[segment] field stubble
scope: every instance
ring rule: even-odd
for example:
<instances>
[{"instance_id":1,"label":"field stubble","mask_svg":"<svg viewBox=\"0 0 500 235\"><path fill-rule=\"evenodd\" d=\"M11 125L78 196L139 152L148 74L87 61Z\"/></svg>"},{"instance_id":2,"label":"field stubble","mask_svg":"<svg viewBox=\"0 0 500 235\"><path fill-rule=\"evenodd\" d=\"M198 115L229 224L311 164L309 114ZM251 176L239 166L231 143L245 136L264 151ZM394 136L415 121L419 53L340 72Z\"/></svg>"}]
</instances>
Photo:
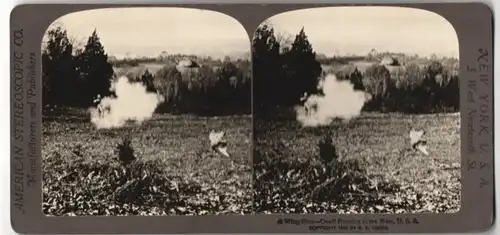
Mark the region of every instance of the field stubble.
<instances>
[{"instance_id":1,"label":"field stubble","mask_svg":"<svg viewBox=\"0 0 500 235\"><path fill-rule=\"evenodd\" d=\"M94 128L84 112L74 111L57 116L46 116L43 125L43 210L46 215L58 216L91 215L194 215L217 214L246 214L251 212L252 193L251 144L251 117L247 116L211 118L200 118L185 116L156 115L141 125L128 124L123 127L110 130ZM208 133L212 129L225 131L229 142L228 149L233 160L218 156L209 151ZM127 168L117 161L116 147L127 134L131 137L131 145L137 160Z\"/></svg>"},{"instance_id":2,"label":"field stubble","mask_svg":"<svg viewBox=\"0 0 500 235\"><path fill-rule=\"evenodd\" d=\"M329 126L312 128L303 128L295 121L280 120L275 122L267 120L254 120L255 139L254 174L256 192L255 204L257 213L378 213L458 212L460 205L460 116L455 114L416 115L366 113L348 123L337 122ZM318 161L319 151L318 143L325 134L332 136L334 145L341 161L332 165L323 165ZM425 156L411 151L409 132L412 127L425 130L430 156Z\"/></svg>"}]
</instances>

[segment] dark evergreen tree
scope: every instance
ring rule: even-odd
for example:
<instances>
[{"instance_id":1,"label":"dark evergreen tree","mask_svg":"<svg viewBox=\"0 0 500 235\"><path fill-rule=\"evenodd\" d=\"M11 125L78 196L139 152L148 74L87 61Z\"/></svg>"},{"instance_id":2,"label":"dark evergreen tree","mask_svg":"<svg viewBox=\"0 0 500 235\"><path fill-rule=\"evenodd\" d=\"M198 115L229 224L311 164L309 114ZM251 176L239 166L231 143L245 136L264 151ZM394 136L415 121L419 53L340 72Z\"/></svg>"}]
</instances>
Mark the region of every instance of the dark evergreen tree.
<instances>
[{"instance_id":1,"label":"dark evergreen tree","mask_svg":"<svg viewBox=\"0 0 500 235\"><path fill-rule=\"evenodd\" d=\"M82 94L80 102L84 105L92 105L93 98L100 94L101 97L113 95L110 89L114 72L112 64L108 61L108 57L95 29L90 37L89 37L84 49L78 57L79 70L82 81Z\"/></svg>"},{"instance_id":2,"label":"dark evergreen tree","mask_svg":"<svg viewBox=\"0 0 500 235\"><path fill-rule=\"evenodd\" d=\"M147 68L140 78L140 82L145 86L147 91L149 92L156 93L156 89L154 83L154 76L150 73L148 69Z\"/></svg>"},{"instance_id":3,"label":"dark evergreen tree","mask_svg":"<svg viewBox=\"0 0 500 235\"><path fill-rule=\"evenodd\" d=\"M74 100L74 93L77 88L78 75L77 73L75 61L72 54L73 50L73 45L68 38L66 30L64 30L60 27L48 30L48 40L42 54L42 79L43 89L42 98L44 104L71 105Z\"/></svg>"},{"instance_id":4,"label":"dark evergreen tree","mask_svg":"<svg viewBox=\"0 0 500 235\"><path fill-rule=\"evenodd\" d=\"M294 105L298 103L301 96L306 92L309 94L313 94L318 92L317 87L322 70L320 63L316 59L316 55L305 33L304 28L299 32L296 36L289 51L283 55L286 68L289 72L285 75L286 79L281 85L282 87L286 87L287 95L286 105Z\"/></svg>"},{"instance_id":5,"label":"dark evergreen tree","mask_svg":"<svg viewBox=\"0 0 500 235\"><path fill-rule=\"evenodd\" d=\"M281 73L280 46L274 35L274 30L265 24L257 29L254 35L252 46L253 79L253 91L254 95L253 100L255 110L262 110L257 114L262 114L267 113L263 110L267 107L271 107L277 104L279 96L284 89L278 90L280 86L279 82L279 77Z\"/></svg>"},{"instance_id":6,"label":"dark evergreen tree","mask_svg":"<svg viewBox=\"0 0 500 235\"><path fill-rule=\"evenodd\" d=\"M361 72L359 71L357 67L356 67L352 73L350 74L349 79L350 81L353 85L355 90L363 90L365 89L363 83L363 76Z\"/></svg>"}]
</instances>

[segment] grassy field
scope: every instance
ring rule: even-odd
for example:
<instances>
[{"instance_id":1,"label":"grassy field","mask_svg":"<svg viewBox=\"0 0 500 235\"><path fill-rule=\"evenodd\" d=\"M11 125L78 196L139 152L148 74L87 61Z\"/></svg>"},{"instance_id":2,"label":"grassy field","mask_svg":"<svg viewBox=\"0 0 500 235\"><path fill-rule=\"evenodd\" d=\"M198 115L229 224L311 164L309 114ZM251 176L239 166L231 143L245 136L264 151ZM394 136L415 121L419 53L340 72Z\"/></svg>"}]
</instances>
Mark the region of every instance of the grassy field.
<instances>
[{"instance_id":1,"label":"grassy field","mask_svg":"<svg viewBox=\"0 0 500 235\"><path fill-rule=\"evenodd\" d=\"M416 212L455 212L459 209L460 199L460 139L459 128L460 116L456 114L415 115L393 114L364 114L347 124L338 122L326 127L302 128L297 122L281 120L276 122L260 120L254 120L255 151L254 162L256 196L257 213L393 213ZM319 150L318 143L327 134L332 136L336 151L342 160L335 166L322 166L318 161ZM424 129L427 133L428 148L430 156L412 152L409 137L411 127ZM314 195L312 191L321 193Z\"/></svg>"},{"instance_id":2,"label":"grassy field","mask_svg":"<svg viewBox=\"0 0 500 235\"><path fill-rule=\"evenodd\" d=\"M169 63L142 63L137 66L129 66L115 67L113 68L115 73L119 75L128 74L128 73L133 74L136 76L141 76L147 69L150 73L154 74L168 64ZM174 65L171 63L170 63L170 64Z\"/></svg>"},{"instance_id":3,"label":"grassy field","mask_svg":"<svg viewBox=\"0 0 500 235\"><path fill-rule=\"evenodd\" d=\"M373 213L438 212L457 212L460 202L460 165L459 114L416 115L390 114L364 114L348 123L337 122L325 127L303 128L293 120L268 121L254 120L255 149L252 160L252 121L250 116L210 118L201 118L185 116L156 115L150 120L139 126L130 124L115 130L97 130L91 125L84 111L73 110L45 115L43 129L43 212L48 215L170 215L250 214L254 205L257 213ZM235 161L214 155L209 151L208 136L210 129L225 130L230 144L228 148ZM430 157L410 151L409 132L410 127L426 129ZM341 161L326 165L320 163L318 143L326 134L331 136ZM131 145L138 160L129 167L122 166L117 159L116 149L126 135L131 135Z\"/></svg>"},{"instance_id":4,"label":"grassy field","mask_svg":"<svg viewBox=\"0 0 500 235\"><path fill-rule=\"evenodd\" d=\"M45 115L43 126L43 212L48 215L170 215L237 214L249 213L251 209L252 172L251 165L251 117L247 116L212 118L201 118L182 116L155 115L152 119L139 126L130 124L116 130L98 130L93 127L84 111L74 110ZM212 129L225 131L229 142L228 151L232 155L230 159L218 156L209 151L208 133ZM131 136L131 145L138 160L128 168L121 165L117 159L116 147L127 134Z\"/></svg>"},{"instance_id":5,"label":"grassy field","mask_svg":"<svg viewBox=\"0 0 500 235\"><path fill-rule=\"evenodd\" d=\"M349 59L346 63L342 63L322 62L321 66L324 72L330 73L334 73L340 71L352 71L353 68L357 68L362 74L371 66L377 64L381 64L377 61L370 61L363 59L356 58L354 59ZM404 71L409 64L416 65L421 69L423 69L431 62L426 59L422 58L416 59L408 59L400 58L403 59L400 66L384 65L392 75L398 72ZM458 60L448 59L438 60L445 68L453 73L458 73Z\"/></svg>"}]
</instances>

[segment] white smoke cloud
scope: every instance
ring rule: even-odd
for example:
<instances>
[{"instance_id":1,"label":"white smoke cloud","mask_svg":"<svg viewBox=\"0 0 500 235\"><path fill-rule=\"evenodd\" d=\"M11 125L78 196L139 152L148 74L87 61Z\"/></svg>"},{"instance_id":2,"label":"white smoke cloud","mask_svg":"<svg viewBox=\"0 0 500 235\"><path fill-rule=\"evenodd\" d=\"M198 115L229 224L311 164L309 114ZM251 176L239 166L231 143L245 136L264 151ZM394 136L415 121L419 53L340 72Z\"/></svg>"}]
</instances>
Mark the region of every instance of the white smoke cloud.
<instances>
[{"instance_id":1,"label":"white smoke cloud","mask_svg":"<svg viewBox=\"0 0 500 235\"><path fill-rule=\"evenodd\" d=\"M121 127L128 121L134 121L139 124L152 117L153 113L158 105L163 101L163 97L155 93L147 92L146 87L139 83L130 83L127 77L123 76L117 79L117 81L112 84L110 90L115 92L116 97L104 97L98 104L97 108L92 108L89 110L91 115L91 121L98 129L105 128L105 129L112 128Z\"/></svg>"},{"instance_id":2,"label":"white smoke cloud","mask_svg":"<svg viewBox=\"0 0 500 235\"><path fill-rule=\"evenodd\" d=\"M339 118L348 121L355 117L359 116L365 103L371 99L371 95L362 91L354 90L354 86L348 81L338 81L335 75L328 75L322 80L321 80L318 86L324 95L312 95L308 97L303 106L296 106L296 119L304 126L320 126L330 124L335 118Z\"/></svg>"}]
</instances>

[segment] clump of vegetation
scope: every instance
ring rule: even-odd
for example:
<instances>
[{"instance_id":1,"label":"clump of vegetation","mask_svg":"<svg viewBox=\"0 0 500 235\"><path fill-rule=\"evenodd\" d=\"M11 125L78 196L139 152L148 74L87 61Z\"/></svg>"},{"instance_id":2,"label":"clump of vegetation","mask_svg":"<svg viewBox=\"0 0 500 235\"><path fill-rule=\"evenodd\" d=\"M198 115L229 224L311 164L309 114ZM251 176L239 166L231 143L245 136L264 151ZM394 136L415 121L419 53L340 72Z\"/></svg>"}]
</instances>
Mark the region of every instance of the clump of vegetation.
<instances>
[{"instance_id":1,"label":"clump of vegetation","mask_svg":"<svg viewBox=\"0 0 500 235\"><path fill-rule=\"evenodd\" d=\"M118 159L123 165L127 166L135 160L136 160L135 152L132 146L131 145L131 137L127 134L122 140L122 142L117 145L115 151L116 156L117 154Z\"/></svg>"},{"instance_id":2,"label":"clump of vegetation","mask_svg":"<svg viewBox=\"0 0 500 235\"><path fill-rule=\"evenodd\" d=\"M378 185L372 185L363 169L359 160L355 159L332 159L329 155L330 162L325 161L326 156L319 156L308 158L299 158L288 155L283 148L277 148L267 154L258 153L260 161L256 163L255 168L256 208L259 213L316 213L327 212L340 213L348 209L342 206L358 204L360 208L383 203L370 195ZM325 142L323 140L320 147L324 149Z\"/></svg>"}]
</instances>

